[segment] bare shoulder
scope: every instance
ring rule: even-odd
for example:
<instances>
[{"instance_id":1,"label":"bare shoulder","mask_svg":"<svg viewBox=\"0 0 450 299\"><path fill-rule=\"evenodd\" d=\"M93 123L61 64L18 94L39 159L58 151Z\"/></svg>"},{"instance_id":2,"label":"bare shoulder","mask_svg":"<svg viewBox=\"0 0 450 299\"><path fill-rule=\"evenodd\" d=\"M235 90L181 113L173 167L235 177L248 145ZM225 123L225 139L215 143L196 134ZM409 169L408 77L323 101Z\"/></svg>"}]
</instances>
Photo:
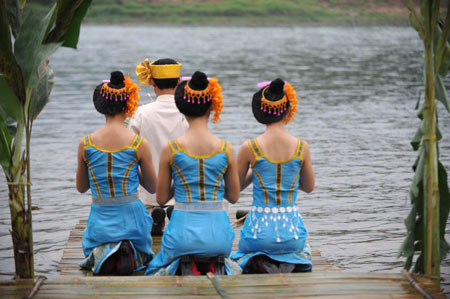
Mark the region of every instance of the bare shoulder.
<instances>
[{"instance_id":1,"label":"bare shoulder","mask_svg":"<svg viewBox=\"0 0 450 299\"><path fill-rule=\"evenodd\" d=\"M305 149L309 149L309 145L307 141L304 139L299 139L302 141L303 145L305 148Z\"/></svg>"},{"instance_id":2,"label":"bare shoulder","mask_svg":"<svg viewBox=\"0 0 450 299\"><path fill-rule=\"evenodd\" d=\"M78 147L79 150L83 150L85 145L84 142L84 136L80 141Z\"/></svg>"},{"instance_id":3,"label":"bare shoulder","mask_svg":"<svg viewBox=\"0 0 450 299\"><path fill-rule=\"evenodd\" d=\"M241 145L239 149L238 157L241 159L245 158L247 160L251 159L253 157L252 150L249 144L249 140L248 140L241 144Z\"/></svg>"}]
</instances>

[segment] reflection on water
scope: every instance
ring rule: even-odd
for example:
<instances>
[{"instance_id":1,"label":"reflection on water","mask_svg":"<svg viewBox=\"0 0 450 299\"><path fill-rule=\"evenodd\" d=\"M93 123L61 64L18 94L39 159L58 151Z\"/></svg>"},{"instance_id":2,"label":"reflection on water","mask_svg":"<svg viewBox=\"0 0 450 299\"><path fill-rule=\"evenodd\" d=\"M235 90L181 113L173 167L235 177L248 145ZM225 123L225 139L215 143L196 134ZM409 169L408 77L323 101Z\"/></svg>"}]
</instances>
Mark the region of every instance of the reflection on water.
<instances>
[{"instance_id":1,"label":"reflection on water","mask_svg":"<svg viewBox=\"0 0 450 299\"><path fill-rule=\"evenodd\" d=\"M408 191L413 175L411 167L416 156L409 143L419 125L414 108L418 95L422 91L421 44L415 32L409 28L381 27L244 27L227 27L83 26L78 50L60 49L50 60L57 76L51 102L34 123L32 144L33 204L42 208L33 213L36 272L57 276L56 269L71 228L89 213L90 195L79 195L75 189L76 149L80 138L103 125L103 119L93 108L91 101L94 86L108 77L111 70L119 69L134 76L134 65L146 57L150 59L173 57L183 63L182 75L190 75L197 69L218 77L224 89L225 106L221 123L210 126L218 136L229 140L237 150L242 142L261 133L264 128L256 123L251 113L250 102L258 82L281 77L296 86L301 97L298 116L289 129L291 133L307 140L311 149L317 185L313 194L300 194L300 208L310 234L309 241L314 247L318 247L326 259L346 271L400 272L403 260L396 258L397 251L405 235L404 220L410 209ZM0 273L1 278L10 277L14 270L5 179L2 175L0 182ZM440 104L440 125L445 139L440 143L442 163L450 171L450 117ZM251 192L248 188L235 208L249 207ZM450 258L442 266L445 278L450 279ZM145 102L151 89L143 86L141 94Z\"/></svg>"}]
</instances>

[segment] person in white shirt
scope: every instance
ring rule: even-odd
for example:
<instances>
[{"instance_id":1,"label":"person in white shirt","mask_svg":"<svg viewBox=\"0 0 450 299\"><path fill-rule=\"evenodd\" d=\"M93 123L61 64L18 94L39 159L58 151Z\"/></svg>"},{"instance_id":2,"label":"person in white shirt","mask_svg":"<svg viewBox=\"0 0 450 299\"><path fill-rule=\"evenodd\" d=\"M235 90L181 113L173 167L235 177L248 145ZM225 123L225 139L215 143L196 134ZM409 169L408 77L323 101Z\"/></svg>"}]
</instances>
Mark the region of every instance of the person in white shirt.
<instances>
[{"instance_id":1,"label":"person in white shirt","mask_svg":"<svg viewBox=\"0 0 450 299\"><path fill-rule=\"evenodd\" d=\"M171 140L184 135L188 128L188 124L184 116L180 113L175 104L174 97L175 90L180 81L180 74L181 64L173 59L167 58L154 61L150 64L148 58L137 65L136 70L140 84L153 86L157 99L153 102L139 107L129 123L129 129L143 137L148 141L152 155L152 160L156 173L158 173L160 156L162 148ZM139 185L139 198L144 203L151 214L154 221L152 231L152 235L162 235L166 213L164 209L157 204L155 194L151 194ZM166 204L169 220L173 205L173 199Z\"/></svg>"}]
</instances>

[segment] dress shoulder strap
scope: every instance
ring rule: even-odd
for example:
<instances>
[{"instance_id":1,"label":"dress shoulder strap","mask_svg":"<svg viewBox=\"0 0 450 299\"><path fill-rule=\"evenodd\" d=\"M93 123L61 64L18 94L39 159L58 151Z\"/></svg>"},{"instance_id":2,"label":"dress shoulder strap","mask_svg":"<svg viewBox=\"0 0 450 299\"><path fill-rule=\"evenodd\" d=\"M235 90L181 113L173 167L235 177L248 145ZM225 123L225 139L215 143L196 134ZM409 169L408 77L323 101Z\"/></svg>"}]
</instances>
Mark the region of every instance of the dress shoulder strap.
<instances>
[{"instance_id":1,"label":"dress shoulder strap","mask_svg":"<svg viewBox=\"0 0 450 299\"><path fill-rule=\"evenodd\" d=\"M303 164L304 147L304 141L302 139L298 138L298 144L297 148L296 157L301 160L302 164Z\"/></svg>"},{"instance_id":2,"label":"dress shoulder strap","mask_svg":"<svg viewBox=\"0 0 450 299\"><path fill-rule=\"evenodd\" d=\"M230 143L228 141L222 140L222 145L221 152L226 154L228 166L230 164L230 160L229 153Z\"/></svg>"},{"instance_id":3,"label":"dress shoulder strap","mask_svg":"<svg viewBox=\"0 0 450 299\"><path fill-rule=\"evenodd\" d=\"M256 140L256 138L254 139L248 140L248 143L255 157L255 161L262 156L262 153Z\"/></svg>"},{"instance_id":4,"label":"dress shoulder strap","mask_svg":"<svg viewBox=\"0 0 450 299\"><path fill-rule=\"evenodd\" d=\"M172 140L170 140L168 141L169 147L170 147L172 152L170 161L170 165L173 165L174 160L174 156L179 152L181 151L181 148L176 139Z\"/></svg>"},{"instance_id":5,"label":"dress shoulder strap","mask_svg":"<svg viewBox=\"0 0 450 299\"><path fill-rule=\"evenodd\" d=\"M143 141L143 137L142 137L138 135L136 135L133 140L131 144L131 148L135 149L136 151L139 148Z\"/></svg>"},{"instance_id":6,"label":"dress shoulder strap","mask_svg":"<svg viewBox=\"0 0 450 299\"><path fill-rule=\"evenodd\" d=\"M222 140L222 143L221 152L228 154L229 150L230 144L228 141Z\"/></svg>"},{"instance_id":7,"label":"dress shoulder strap","mask_svg":"<svg viewBox=\"0 0 450 299\"><path fill-rule=\"evenodd\" d=\"M92 145L91 138L90 136L92 135L86 135L88 136L84 136L83 139L84 147L88 147L88 146Z\"/></svg>"},{"instance_id":8,"label":"dress shoulder strap","mask_svg":"<svg viewBox=\"0 0 450 299\"><path fill-rule=\"evenodd\" d=\"M176 140L176 139L172 140L169 140L168 142L170 149L171 147L172 153L173 154L174 154L180 151L181 151L181 147L180 146Z\"/></svg>"}]
</instances>

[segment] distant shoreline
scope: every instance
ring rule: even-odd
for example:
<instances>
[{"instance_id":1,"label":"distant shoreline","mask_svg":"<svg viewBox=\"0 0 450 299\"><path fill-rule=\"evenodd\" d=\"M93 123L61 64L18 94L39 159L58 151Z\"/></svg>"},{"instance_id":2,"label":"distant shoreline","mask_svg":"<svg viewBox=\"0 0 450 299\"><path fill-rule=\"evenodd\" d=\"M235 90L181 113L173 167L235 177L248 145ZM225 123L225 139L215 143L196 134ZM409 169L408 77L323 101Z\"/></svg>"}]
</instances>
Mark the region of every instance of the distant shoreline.
<instances>
[{"instance_id":1,"label":"distant shoreline","mask_svg":"<svg viewBox=\"0 0 450 299\"><path fill-rule=\"evenodd\" d=\"M85 18L85 24L157 24L164 25L225 26L288 26L292 25L319 26L409 26L409 13L406 7L401 4L402 0L394 0L389 4L382 0L374 0L366 3L359 0L335 1L325 1L312 0L304 2L282 1L254 0L249 4L240 0L194 0L184 1L181 5L178 0L167 0L163 1L157 0L103 0L99 2L93 2ZM36 14L43 15L49 10L50 5L36 3L44 0L31 0L29 6ZM46 3L52 0L45 0Z\"/></svg>"},{"instance_id":2,"label":"distant shoreline","mask_svg":"<svg viewBox=\"0 0 450 299\"><path fill-rule=\"evenodd\" d=\"M314 26L323 27L333 26L350 27L356 27L379 26L384 27L388 26L397 27L410 27L411 25L409 20L379 20L375 21L365 20L352 20L330 21L315 21L293 22L295 21L287 22L248 22L232 20L225 22L214 21L192 22L185 22L181 21L177 22L159 21L151 21L145 20L137 21L134 19L133 21L129 20L125 20L116 22L108 22L110 23L88 20L84 21L82 25L125 25L129 26L136 25L148 25L163 26L176 27L181 25L186 26L201 27L199 26L224 27L282 27L293 26L316 27Z\"/></svg>"}]
</instances>

